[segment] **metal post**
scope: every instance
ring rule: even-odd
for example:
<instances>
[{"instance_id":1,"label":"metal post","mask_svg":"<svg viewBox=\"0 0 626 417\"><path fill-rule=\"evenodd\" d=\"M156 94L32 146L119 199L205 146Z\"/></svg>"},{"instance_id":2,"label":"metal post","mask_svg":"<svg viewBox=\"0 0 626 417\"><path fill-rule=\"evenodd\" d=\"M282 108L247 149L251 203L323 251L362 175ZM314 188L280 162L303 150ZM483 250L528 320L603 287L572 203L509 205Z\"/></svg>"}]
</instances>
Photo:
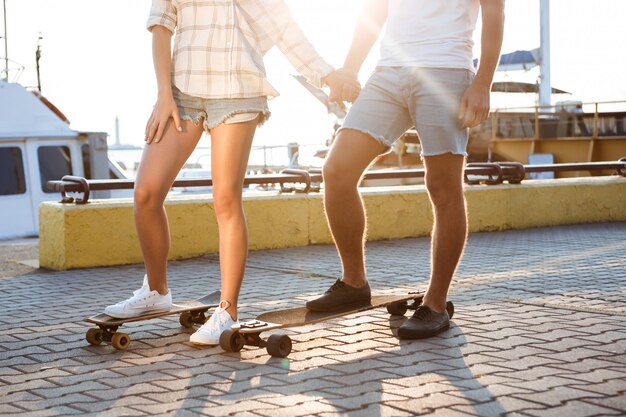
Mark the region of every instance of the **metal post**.
<instances>
[{"instance_id":1,"label":"metal post","mask_svg":"<svg viewBox=\"0 0 626 417\"><path fill-rule=\"evenodd\" d=\"M599 123L598 104L600 103L595 103L594 116L594 122L592 140L598 138L599 134Z\"/></svg>"},{"instance_id":2,"label":"metal post","mask_svg":"<svg viewBox=\"0 0 626 417\"><path fill-rule=\"evenodd\" d=\"M6 2L6 0L3 0L3 4L4 12L3 10L4 22L4 35L5 57L5 79L8 83L9 77L9 63L8 52L7 23Z\"/></svg>"},{"instance_id":3,"label":"metal post","mask_svg":"<svg viewBox=\"0 0 626 417\"><path fill-rule=\"evenodd\" d=\"M40 64L41 52L40 42L42 39L41 34L40 32L38 39L36 53L36 64L37 80L38 90L41 94L42 90L41 85L40 68Z\"/></svg>"},{"instance_id":4,"label":"metal post","mask_svg":"<svg viewBox=\"0 0 626 417\"><path fill-rule=\"evenodd\" d=\"M549 0L540 0L540 77L539 102L540 106L551 105L551 94L552 90L551 86L550 65L550 15Z\"/></svg>"}]
</instances>

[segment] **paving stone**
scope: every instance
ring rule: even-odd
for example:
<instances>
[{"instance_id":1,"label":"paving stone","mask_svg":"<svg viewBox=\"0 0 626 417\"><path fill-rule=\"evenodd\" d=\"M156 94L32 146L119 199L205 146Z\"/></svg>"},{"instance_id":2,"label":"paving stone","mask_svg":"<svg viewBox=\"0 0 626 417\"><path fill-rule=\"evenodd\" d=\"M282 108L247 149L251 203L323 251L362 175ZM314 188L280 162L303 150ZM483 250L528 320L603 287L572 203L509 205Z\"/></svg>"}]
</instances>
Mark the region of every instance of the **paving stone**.
<instances>
[{"instance_id":1,"label":"paving stone","mask_svg":"<svg viewBox=\"0 0 626 417\"><path fill-rule=\"evenodd\" d=\"M608 408L615 410L619 410L623 411L626 410L626 395L623 394L614 396L599 398L586 399L582 401L588 403L589 403Z\"/></svg>"},{"instance_id":2,"label":"paving stone","mask_svg":"<svg viewBox=\"0 0 626 417\"><path fill-rule=\"evenodd\" d=\"M272 384L268 384L269 378L264 380L263 385L260 387L268 391L281 394L299 394L303 392L312 392L320 390L331 390L343 386L342 384L322 378L309 379L292 385L286 385L281 381L276 381Z\"/></svg>"},{"instance_id":3,"label":"paving stone","mask_svg":"<svg viewBox=\"0 0 626 417\"><path fill-rule=\"evenodd\" d=\"M94 389L91 390L87 393L91 396L101 400L113 400L122 396L141 395L148 397L157 396L160 398L170 392L170 390L164 388L150 383L139 383L127 387L115 388L108 387L102 390Z\"/></svg>"},{"instance_id":4,"label":"paving stone","mask_svg":"<svg viewBox=\"0 0 626 417\"><path fill-rule=\"evenodd\" d=\"M33 389L32 392L37 395L41 396L48 399L70 394L73 393L88 392L92 390L99 390L107 388L107 386L100 382L96 381L86 381L68 386L50 386L41 388Z\"/></svg>"},{"instance_id":5,"label":"paving stone","mask_svg":"<svg viewBox=\"0 0 626 417\"><path fill-rule=\"evenodd\" d=\"M314 401L315 400L288 407L272 408L258 409L254 411L263 416L274 417L274 416L281 417L294 417L307 416L324 413L324 412L337 413L342 413L343 410L322 402Z\"/></svg>"},{"instance_id":6,"label":"paving stone","mask_svg":"<svg viewBox=\"0 0 626 417\"><path fill-rule=\"evenodd\" d=\"M610 397L621 394L622 395L626 394L626 377L622 378L605 381L600 383L589 384L584 382L577 382L570 385L569 386L576 389L598 393Z\"/></svg>"},{"instance_id":7,"label":"paving stone","mask_svg":"<svg viewBox=\"0 0 626 417\"><path fill-rule=\"evenodd\" d=\"M142 322L127 327L134 341L127 351L115 351L110 345L90 346L84 341L85 325L78 319L93 314L95 307L80 301L99 293L102 306L124 299L139 285L143 265L54 272L34 270L25 275L0 278L0 412L24 415L145 415L151 413L164 416L209 415L265 416L302 415L388 416L413 415L446 416L623 415L626 378L626 273L625 222L471 234L450 295L457 309L451 330L429 340L403 341L397 338L397 328L406 318L392 318L381 308L290 330L294 350L288 359L270 358L265 349L247 347L238 353L223 353L219 347L196 349L187 340L193 330L181 329L176 317ZM251 252L240 302L240 317L249 318L265 311L297 306L327 289L341 272L334 246L316 246ZM426 288L430 238L368 242L368 278L377 292L386 293ZM211 288L219 288L219 258L214 254L169 264L169 283L177 299L191 299ZM76 323L68 323L67 317L77 317Z\"/></svg>"},{"instance_id":8,"label":"paving stone","mask_svg":"<svg viewBox=\"0 0 626 417\"><path fill-rule=\"evenodd\" d=\"M587 382L590 383L595 384L619 378L624 379L626 378L626 369L622 368L612 367L607 367L603 369L596 369L585 373L575 372L572 374L566 376L569 378Z\"/></svg>"},{"instance_id":9,"label":"paving stone","mask_svg":"<svg viewBox=\"0 0 626 417\"><path fill-rule=\"evenodd\" d=\"M544 404L550 407L555 407L574 399L586 400L587 399L600 397L600 394L580 390L565 386L558 386L542 392L528 393L522 395L516 394L513 395L514 397L538 403Z\"/></svg>"},{"instance_id":10,"label":"paving stone","mask_svg":"<svg viewBox=\"0 0 626 417\"><path fill-rule=\"evenodd\" d=\"M275 396L268 398L258 399L262 402L270 404L274 406L285 407L290 407L295 406L306 403L312 401L319 401L325 397L319 396L311 396L304 394L292 394L294 395L282 396Z\"/></svg>"},{"instance_id":11,"label":"paving stone","mask_svg":"<svg viewBox=\"0 0 626 417\"><path fill-rule=\"evenodd\" d=\"M145 411L134 409L130 407L114 407L97 413L97 417L103 417L136 416L144 416L146 415ZM94 415L96 414L91 414Z\"/></svg>"},{"instance_id":12,"label":"paving stone","mask_svg":"<svg viewBox=\"0 0 626 417\"><path fill-rule=\"evenodd\" d=\"M538 410L526 410L525 413L532 416L543 417L562 416L575 417L602 416L623 415L623 412L580 401L572 401L556 407Z\"/></svg>"},{"instance_id":13,"label":"paving stone","mask_svg":"<svg viewBox=\"0 0 626 417\"><path fill-rule=\"evenodd\" d=\"M19 415L23 413L25 409L21 408L18 408L13 405L6 403L7 404L2 404L2 409L0 409L0 415Z\"/></svg>"},{"instance_id":14,"label":"paving stone","mask_svg":"<svg viewBox=\"0 0 626 417\"><path fill-rule=\"evenodd\" d=\"M390 401L386 403L392 407L411 412L421 412L419 411L428 409L433 410L441 407L444 403L446 408L461 405L473 405L474 403L472 400L461 398L445 393L435 393L426 397L400 401Z\"/></svg>"},{"instance_id":15,"label":"paving stone","mask_svg":"<svg viewBox=\"0 0 626 417\"><path fill-rule=\"evenodd\" d=\"M531 410L541 410L546 409L544 405L531 402L512 397L502 397L489 402L472 405L453 406L454 410L460 411L469 415L481 417L496 416L500 416L519 415L515 413L521 412L525 413Z\"/></svg>"},{"instance_id":16,"label":"paving stone","mask_svg":"<svg viewBox=\"0 0 626 417\"><path fill-rule=\"evenodd\" d=\"M366 407L358 410L353 410L339 414L335 412L333 413L322 413L317 415L320 417L335 417L338 415L353 417L369 417L373 416L384 417L405 417L414 416L415 412L409 412L388 406L384 404L371 404Z\"/></svg>"},{"instance_id":17,"label":"paving stone","mask_svg":"<svg viewBox=\"0 0 626 417\"><path fill-rule=\"evenodd\" d=\"M245 413L254 410L255 413L260 414L265 409L266 409L272 406L255 400L251 400L243 402L238 402L221 405L216 405L206 402L203 404L198 405L202 400L192 400L190 403L190 408L198 409L201 413L205 413L212 416L219 416L238 415L241 413ZM159 408L155 407L155 411L158 412ZM150 412L149 408L143 411ZM192 406L191 403L197 403Z\"/></svg>"},{"instance_id":18,"label":"paving stone","mask_svg":"<svg viewBox=\"0 0 626 417\"><path fill-rule=\"evenodd\" d=\"M391 375L384 379L384 381L392 384L410 388L415 387L421 386L424 384L429 384L441 382L451 380L448 376L435 373L426 373L418 376L406 377L398 378Z\"/></svg>"}]
</instances>

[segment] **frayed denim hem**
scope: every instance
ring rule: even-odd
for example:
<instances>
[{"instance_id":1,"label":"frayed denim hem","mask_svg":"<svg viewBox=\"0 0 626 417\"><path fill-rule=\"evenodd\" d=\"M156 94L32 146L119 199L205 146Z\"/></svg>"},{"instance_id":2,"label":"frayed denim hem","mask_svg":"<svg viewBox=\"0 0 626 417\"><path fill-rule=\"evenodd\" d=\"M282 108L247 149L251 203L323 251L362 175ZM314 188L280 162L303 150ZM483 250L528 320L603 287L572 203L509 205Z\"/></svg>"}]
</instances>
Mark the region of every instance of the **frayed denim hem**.
<instances>
[{"instance_id":1,"label":"frayed denim hem","mask_svg":"<svg viewBox=\"0 0 626 417\"><path fill-rule=\"evenodd\" d=\"M226 114L223 116L210 122L206 118L206 113L205 116L205 120L203 124L204 129L208 134L211 128L212 129L222 124L230 118L238 114L247 113L259 113L261 116L257 125L258 128L265 123L270 117L272 113L268 110L255 108L249 109L241 108L243 109L238 109Z\"/></svg>"},{"instance_id":2,"label":"frayed denim hem","mask_svg":"<svg viewBox=\"0 0 626 417\"><path fill-rule=\"evenodd\" d=\"M362 129L353 127L342 127L337 130L336 134L338 134L343 130L353 130L367 135L384 146L385 146L386 149L385 153L389 152L392 148L387 142L387 141L383 135L377 135L366 129Z\"/></svg>"}]
</instances>

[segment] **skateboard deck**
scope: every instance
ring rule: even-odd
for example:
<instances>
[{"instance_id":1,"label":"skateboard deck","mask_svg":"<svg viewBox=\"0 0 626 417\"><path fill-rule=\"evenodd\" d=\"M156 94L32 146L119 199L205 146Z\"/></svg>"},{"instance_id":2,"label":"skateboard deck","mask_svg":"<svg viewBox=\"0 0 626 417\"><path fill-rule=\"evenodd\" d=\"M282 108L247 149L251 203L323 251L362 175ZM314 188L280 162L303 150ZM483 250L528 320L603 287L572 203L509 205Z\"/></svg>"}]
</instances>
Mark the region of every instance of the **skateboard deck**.
<instances>
[{"instance_id":1,"label":"skateboard deck","mask_svg":"<svg viewBox=\"0 0 626 417\"><path fill-rule=\"evenodd\" d=\"M415 310L421 303L424 293L420 292L391 295L372 295L370 304L357 307L348 307L334 312L315 312L302 307L274 311L261 314L254 319L236 325L230 330L224 332L220 338L220 345L224 350L234 352L240 351L245 345L265 347L270 355L276 357L286 357L290 353L292 345L291 339L285 334L273 334L267 340L261 339L260 334L266 331L307 325L381 307L386 307L389 314L401 316L409 309ZM454 315L454 305L448 301L447 310L450 317Z\"/></svg>"},{"instance_id":2,"label":"skateboard deck","mask_svg":"<svg viewBox=\"0 0 626 417\"><path fill-rule=\"evenodd\" d=\"M99 327L89 329L86 334L86 340L93 345L100 345L103 341L110 342L115 349L122 350L126 349L129 345L131 340L129 335L118 331L119 327L126 323L141 321L162 317L175 314L180 314L179 321L183 327L190 328L195 324L203 324L208 317L205 314L208 310L218 306L220 301L221 295L220 291L216 291L196 300L173 303L171 309L165 312L151 313L135 317L122 319L112 317L103 313L83 319L84 321L98 326Z\"/></svg>"}]
</instances>

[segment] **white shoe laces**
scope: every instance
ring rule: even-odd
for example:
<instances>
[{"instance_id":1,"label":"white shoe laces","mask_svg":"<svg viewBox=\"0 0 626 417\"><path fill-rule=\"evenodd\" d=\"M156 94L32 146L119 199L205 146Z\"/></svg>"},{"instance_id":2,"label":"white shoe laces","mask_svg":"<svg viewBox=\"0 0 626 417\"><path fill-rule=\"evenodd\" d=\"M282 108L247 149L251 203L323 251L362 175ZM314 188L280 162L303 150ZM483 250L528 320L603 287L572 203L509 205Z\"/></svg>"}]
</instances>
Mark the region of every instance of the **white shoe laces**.
<instances>
[{"instance_id":1,"label":"white shoe laces","mask_svg":"<svg viewBox=\"0 0 626 417\"><path fill-rule=\"evenodd\" d=\"M206 323L202 325L198 331L213 331L217 327L223 327L230 321L236 322L236 320L233 320L229 313L225 310L231 306L230 302L226 300L222 300L217 308L216 308L214 313ZM223 303L227 304L222 308Z\"/></svg>"}]
</instances>

